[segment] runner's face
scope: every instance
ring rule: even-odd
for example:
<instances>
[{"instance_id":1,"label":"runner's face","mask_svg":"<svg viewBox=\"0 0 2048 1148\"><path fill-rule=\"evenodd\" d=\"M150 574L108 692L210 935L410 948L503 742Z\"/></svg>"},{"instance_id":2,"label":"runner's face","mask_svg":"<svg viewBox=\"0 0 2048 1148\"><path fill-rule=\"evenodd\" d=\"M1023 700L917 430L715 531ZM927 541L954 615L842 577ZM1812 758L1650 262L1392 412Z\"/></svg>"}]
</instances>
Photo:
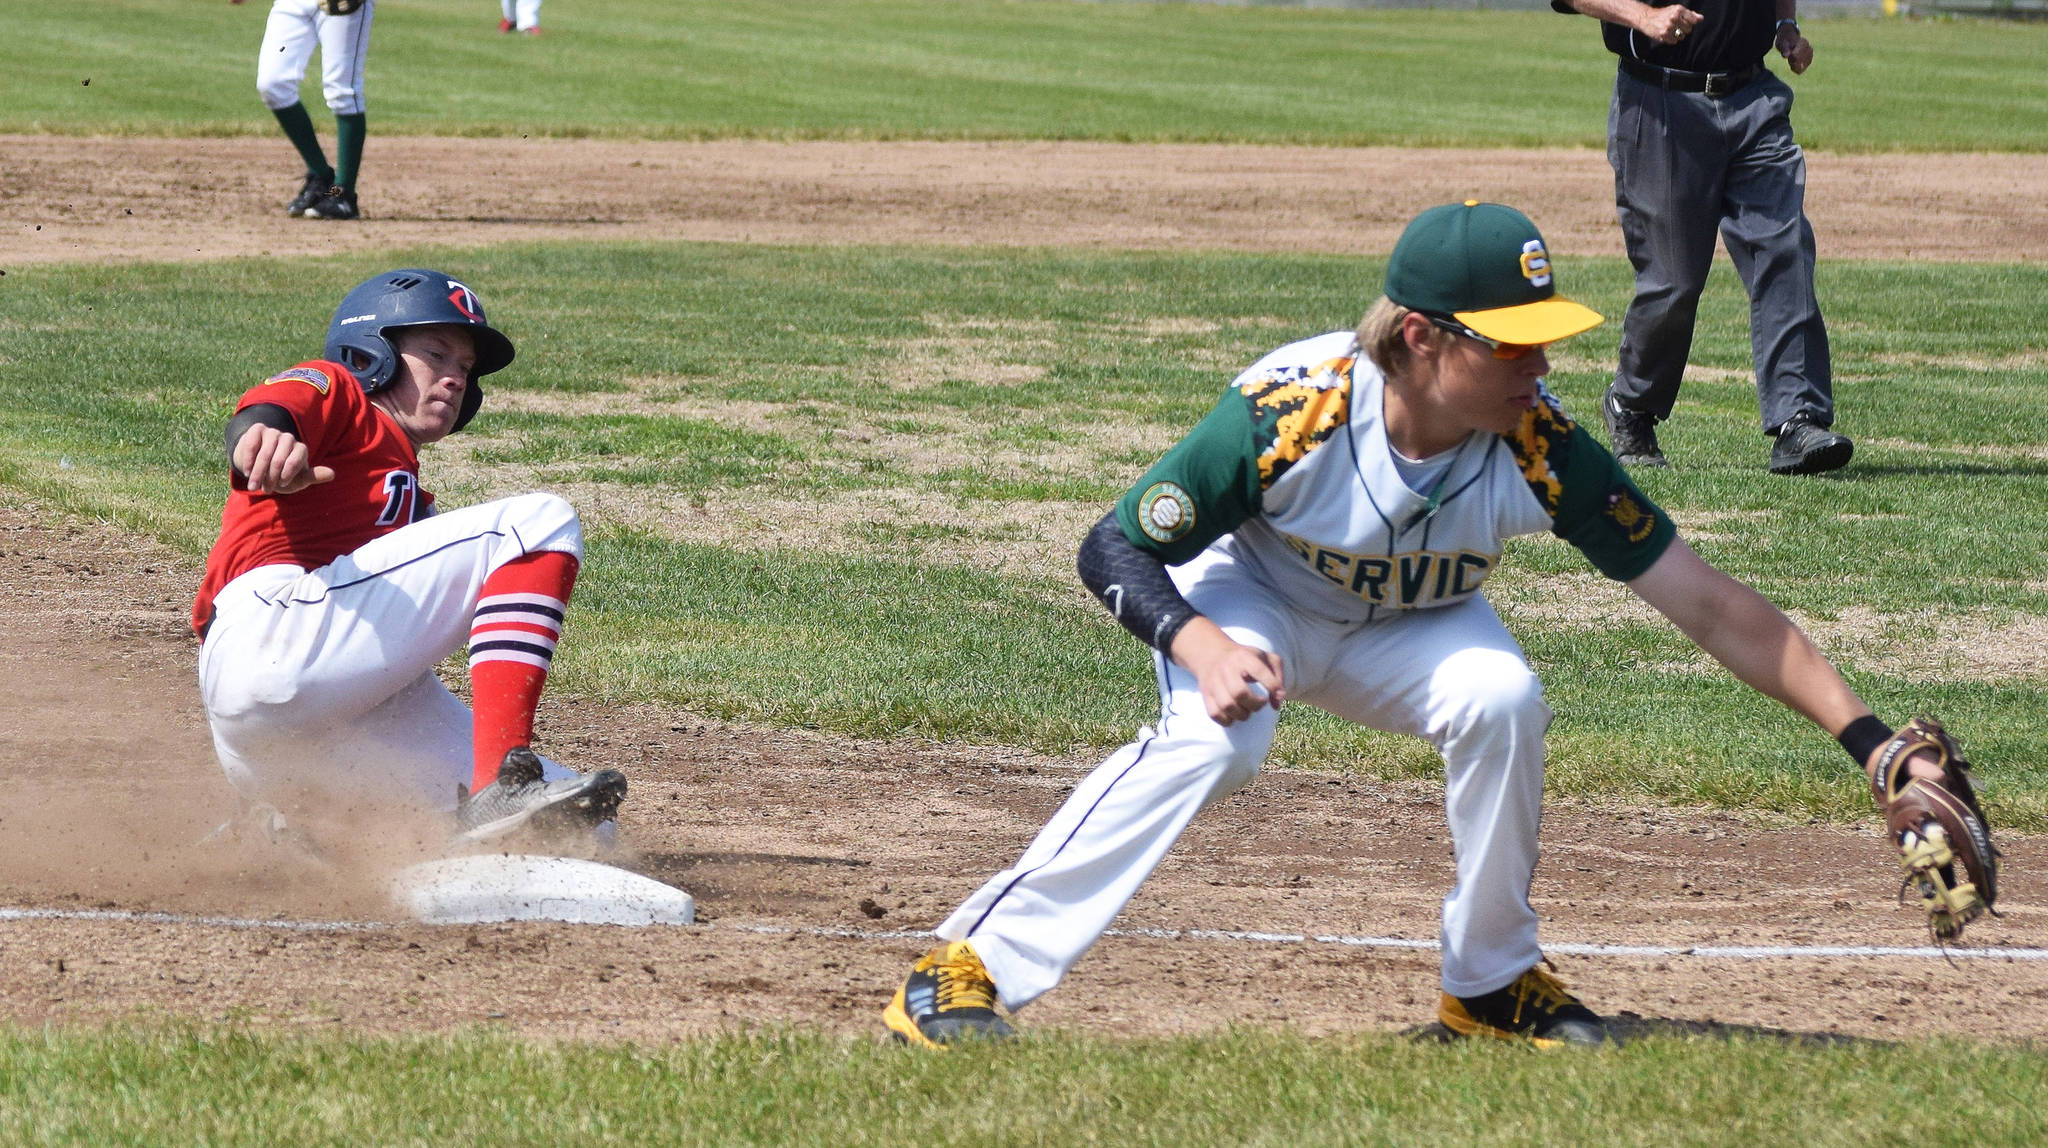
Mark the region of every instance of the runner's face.
<instances>
[{"instance_id":1,"label":"runner's face","mask_svg":"<svg viewBox=\"0 0 2048 1148\"><path fill-rule=\"evenodd\" d=\"M400 355L400 366L394 383L370 397L396 421L416 447L437 441L451 432L459 416L470 373L476 359L473 336L467 329L457 326L429 326L396 331L392 339Z\"/></svg>"}]
</instances>

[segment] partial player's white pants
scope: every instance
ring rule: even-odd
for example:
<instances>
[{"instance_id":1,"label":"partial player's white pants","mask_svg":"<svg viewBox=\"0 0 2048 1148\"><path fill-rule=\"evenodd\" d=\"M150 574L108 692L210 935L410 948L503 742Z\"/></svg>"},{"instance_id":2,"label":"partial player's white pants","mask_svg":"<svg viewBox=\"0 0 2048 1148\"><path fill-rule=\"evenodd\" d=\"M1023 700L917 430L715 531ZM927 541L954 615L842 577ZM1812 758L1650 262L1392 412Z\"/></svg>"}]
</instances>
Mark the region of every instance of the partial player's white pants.
<instances>
[{"instance_id":1,"label":"partial player's white pants","mask_svg":"<svg viewBox=\"0 0 2048 1148\"><path fill-rule=\"evenodd\" d=\"M221 589L198 663L202 694L220 760L230 781L249 798L278 804L277 796L315 794L452 810L456 786L471 780L473 761L471 711L438 680L436 665L466 644L483 581L497 568L529 552L560 551L582 556L581 522L568 502L551 494L529 494L443 513L394 531L316 570L273 564L246 572ZM552 761L546 763L550 780L574 773Z\"/></svg>"},{"instance_id":2,"label":"partial player's white pants","mask_svg":"<svg viewBox=\"0 0 2048 1148\"><path fill-rule=\"evenodd\" d=\"M512 22L518 30L523 32L539 27L539 16L542 0L501 0L501 9L504 20Z\"/></svg>"},{"instance_id":3,"label":"partial player's white pants","mask_svg":"<svg viewBox=\"0 0 2048 1148\"><path fill-rule=\"evenodd\" d=\"M344 17L327 15L320 0L275 0L268 16L257 66L257 88L265 106L275 111L300 102L299 89L314 48L319 46L322 62L322 87L326 105L336 115L355 115L365 111L364 73L375 0L364 0L362 7Z\"/></svg>"},{"instance_id":4,"label":"partial player's white pants","mask_svg":"<svg viewBox=\"0 0 2048 1148\"><path fill-rule=\"evenodd\" d=\"M1537 856L1544 760L1543 739L1552 716L1533 671L1489 604L1480 598L1361 625L1330 623L1301 613L1228 557L1213 550L1171 573L1190 602L1237 641L1281 655L1289 697L1370 727L1425 737L1443 753L1446 767L1446 810L1455 845L1457 881L1442 905L1442 987L1455 996L1474 996L1501 988L1541 959L1528 892ZM1055 986L1111 923L1197 812L1246 783L1261 766L1279 716L1269 708L1226 728L1209 719L1193 675L1157 656L1162 682L1163 717L1086 777L1013 866L989 880L937 929L940 938L972 940L1008 1009L1018 1009Z\"/></svg>"}]
</instances>

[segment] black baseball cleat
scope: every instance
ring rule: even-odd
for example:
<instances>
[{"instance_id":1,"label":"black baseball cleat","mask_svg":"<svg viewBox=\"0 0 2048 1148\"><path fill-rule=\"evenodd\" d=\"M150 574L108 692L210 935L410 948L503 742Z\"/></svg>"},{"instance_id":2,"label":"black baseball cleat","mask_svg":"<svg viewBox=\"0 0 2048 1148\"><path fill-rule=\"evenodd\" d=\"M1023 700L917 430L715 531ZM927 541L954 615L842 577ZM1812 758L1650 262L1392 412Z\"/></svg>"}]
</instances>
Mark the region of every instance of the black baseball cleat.
<instances>
[{"instance_id":1,"label":"black baseball cleat","mask_svg":"<svg viewBox=\"0 0 2048 1148\"><path fill-rule=\"evenodd\" d=\"M334 175L331 171L324 173L308 173L299 192L287 205L286 214L290 217L301 217L305 211L326 196L332 188Z\"/></svg>"},{"instance_id":2,"label":"black baseball cleat","mask_svg":"<svg viewBox=\"0 0 2048 1148\"><path fill-rule=\"evenodd\" d=\"M884 1023L898 1041L931 1049L971 1039L1003 1039L1014 1035L1014 1029L996 1014L997 994L993 982L969 941L958 941L938 946L919 960L884 1012Z\"/></svg>"},{"instance_id":3,"label":"black baseball cleat","mask_svg":"<svg viewBox=\"0 0 2048 1148\"><path fill-rule=\"evenodd\" d=\"M459 785L455 843L478 844L495 840L519 830L558 833L593 830L600 824L614 819L629 785L620 771L608 769L551 782L545 781L542 761L529 747L516 746L506 752L496 779L472 795Z\"/></svg>"},{"instance_id":4,"label":"black baseball cleat","mask_svg":"<svg viewBox=\"0 0 2048 1148\"><path fill-rule=\"evenodd\" d=\"M1441 997L1438 1017L1444 1026L1459 1037L1481 1036L1528 1043L1540 1048L1581 1047L1622 1044L1620 1038L1609 1030L1605 1022L1570 993L1557 978L1538 966L1533 966L1508 986L1476 997L1455 997L1445 992Z\"/></svg>"},{"instance_id":5,"label":"black baseball cleat","mask_svg":"<svg viewBox=\"0 0 2048 1148\"><path fill-rule=\"evenodd\" d=\"M1770 473L1788 475L1809 475L1835 470L1847 464L1853 454L1853 441L1813 422L1803 414L1786 421L1777 432L1769 463Z\"/></svg>"},{"instance_id":6,"label":"black baseball cleat","mask_svg":"<svg viewBox=\"0 0 2048 1148\"><path fill-rule=\"evenodd\" d=\"M306 219L351 220L360 219L356 195L352 188L332 187L316 201L304 209L301 217Z\"/></svg>"},{"instance_id":7,"label":"black baseball cleat","mask_svg":"<svg viewBox=\"0 0 2048 1148\"><path fill-rule=\"evenodd\" d=\"M1609 435L1611 453L1625 466L1664 467L1669 465L1658 444L1655 428L1656 417L1646 412L1637 411L1621 406L1611 384L1600 401L1603 420Z\"/></svg>"}]
</instances>

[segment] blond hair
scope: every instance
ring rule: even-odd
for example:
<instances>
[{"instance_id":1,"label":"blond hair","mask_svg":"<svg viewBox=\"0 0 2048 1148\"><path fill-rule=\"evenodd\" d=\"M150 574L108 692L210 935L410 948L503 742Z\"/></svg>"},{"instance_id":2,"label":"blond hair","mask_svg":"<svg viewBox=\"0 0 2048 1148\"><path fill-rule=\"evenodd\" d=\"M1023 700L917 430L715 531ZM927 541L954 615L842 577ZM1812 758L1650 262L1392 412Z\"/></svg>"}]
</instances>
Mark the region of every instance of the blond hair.
<instances>
[{"instance_id":1,"label":"blond hair","mask_svg":"<svg viewBox=\"0 0 2048 1148\"><path fill-rule=\"evenodd\" d=\"M1372 304L1359 323L1356 334L1360 349L1389 377L1406 374L1412 356L1404 335L1404 320L1412 310L1382 295ZM1450 339L1449 333L1432 326L1431 338L1440 345Z\"/></svg>"}]
</instances>

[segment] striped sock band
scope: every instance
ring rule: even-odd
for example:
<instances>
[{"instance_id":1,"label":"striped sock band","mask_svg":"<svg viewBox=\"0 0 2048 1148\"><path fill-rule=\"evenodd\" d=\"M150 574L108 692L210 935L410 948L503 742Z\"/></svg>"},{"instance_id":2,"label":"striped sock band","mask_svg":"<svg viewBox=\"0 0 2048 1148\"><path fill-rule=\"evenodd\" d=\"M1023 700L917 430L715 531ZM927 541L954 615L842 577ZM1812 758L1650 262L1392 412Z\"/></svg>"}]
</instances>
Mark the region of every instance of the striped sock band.
<instances>
[{"instance_id":1,"label":"striped sock band","mask_svg":"<svg viewBox=\"0 0 2048 1148\"><path fill-rule=\"evenodd\" d=\"M541 552L524 555L497 569L485 580L471 624L469 659L474 717L472 791L494 782L500 763L508 749L531 744L535 713L563 626L567 603L580 564L573 555L560 552Z\"/></svg>"},{"instance_id":2,"label":"striped sock band","mask_svg":"<svg viewBox=\"0 0 2048 1148\"><path fill-rule=\"evenodd\" d=\"M513 662L536 668L544 674L550 668L554 651L559 640L566 609L565 601L543 594L513 593L486 597L480 600L472 624L469 646L469 660L472 672L482 663L497 661Z\"/></svg>"}]
</instances>

